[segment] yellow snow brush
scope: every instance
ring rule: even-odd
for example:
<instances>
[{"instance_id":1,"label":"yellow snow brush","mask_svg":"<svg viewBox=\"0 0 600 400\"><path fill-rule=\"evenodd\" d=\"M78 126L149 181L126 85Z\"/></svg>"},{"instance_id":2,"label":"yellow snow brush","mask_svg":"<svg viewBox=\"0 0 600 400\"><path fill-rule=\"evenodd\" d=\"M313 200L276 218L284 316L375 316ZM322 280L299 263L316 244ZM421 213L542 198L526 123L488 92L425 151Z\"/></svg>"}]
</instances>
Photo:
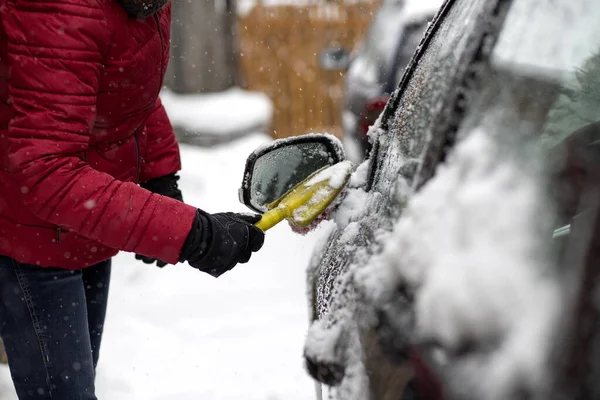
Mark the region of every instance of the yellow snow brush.
<instances>
[{"instance_id":1,"label":"yellow snow brush","mask_svg":"<svg viewBox=\"0 0 600 400\"><path fill-rule=\"evenodd\" d=\"M352 172L352 163L348 161L342 161L334 165L322 168L298 184L277 200L267 205L268 211L263 214L261 220L254 225L262 230L266 231L285 219L295 226L301 228L306 228L322 214L336 199L347 183Z\"/></svg>"}]
</instances>

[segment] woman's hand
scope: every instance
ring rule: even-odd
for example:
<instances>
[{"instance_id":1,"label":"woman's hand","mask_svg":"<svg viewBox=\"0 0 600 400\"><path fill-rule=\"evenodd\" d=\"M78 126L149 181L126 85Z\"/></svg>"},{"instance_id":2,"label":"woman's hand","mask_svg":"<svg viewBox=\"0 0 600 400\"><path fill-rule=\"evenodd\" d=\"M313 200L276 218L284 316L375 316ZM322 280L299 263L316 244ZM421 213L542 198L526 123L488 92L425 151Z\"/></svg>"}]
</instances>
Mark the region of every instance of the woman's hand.
<instances>
[{"instance_id":1,"label":"woman's hand","mask_svg":"<svg viewBox=\"0 0 600 400\"><path fill-rule=\"evenodd\" d=\"M244 263L248 262L253 252L259 251L264 242L264 232L253 225L260 220L261 216L231 213L225 213L209 214L199 209L197 216L182 250L180 261L187 261L191 266L211 275L217 277L230 270L238 263Z\"/></svg>"}]
</instances>

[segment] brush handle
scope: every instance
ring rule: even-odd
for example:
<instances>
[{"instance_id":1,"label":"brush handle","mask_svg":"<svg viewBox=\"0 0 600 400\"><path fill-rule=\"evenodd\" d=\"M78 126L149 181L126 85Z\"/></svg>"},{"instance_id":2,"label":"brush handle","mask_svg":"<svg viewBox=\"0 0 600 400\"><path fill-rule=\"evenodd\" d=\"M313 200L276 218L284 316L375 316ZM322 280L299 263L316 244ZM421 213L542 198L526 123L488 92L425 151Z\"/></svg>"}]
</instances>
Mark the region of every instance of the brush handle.
<instances>
[{"instance_id":1,"label":"brush handle","mask_svg":"<svg viewBox=\"0 0 600 400\"><path fill-rule=\"evenodd\" d=\"M282 207L277 207L277 208L270 210L264 214L262 216L261 220L254 225L263 231L268 230L289 216L289 209Z\"/></svg>"}]
</instances>

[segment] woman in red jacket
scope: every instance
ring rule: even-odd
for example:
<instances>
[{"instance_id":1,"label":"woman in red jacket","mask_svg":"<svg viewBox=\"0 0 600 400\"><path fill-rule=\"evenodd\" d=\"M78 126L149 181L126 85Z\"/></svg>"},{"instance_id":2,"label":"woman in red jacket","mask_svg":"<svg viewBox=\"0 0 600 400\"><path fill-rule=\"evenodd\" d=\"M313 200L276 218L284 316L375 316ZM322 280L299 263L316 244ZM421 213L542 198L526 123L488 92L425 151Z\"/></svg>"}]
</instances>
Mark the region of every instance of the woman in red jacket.
<instances>
[{"instance_id":1,"label":"woman in red jacket","mask_svg":"<svg viewBox=\"0 0 600 400\"><path fill-rule=\"evenodd\" d=\"M158 96L169 57L170 6L167 0L0 0L0 335L4 339L12 376L20 398L94 399L94 377L104 318L110 271L110 259L120 250L136 253L143 261L175 264L183 261L216 277L244 261L262 246L264 234L252 225L256 218L231 213L211 214L182 203L176 173L180 168L179 149L170 123Z\"/></svg>"}]
</instances>

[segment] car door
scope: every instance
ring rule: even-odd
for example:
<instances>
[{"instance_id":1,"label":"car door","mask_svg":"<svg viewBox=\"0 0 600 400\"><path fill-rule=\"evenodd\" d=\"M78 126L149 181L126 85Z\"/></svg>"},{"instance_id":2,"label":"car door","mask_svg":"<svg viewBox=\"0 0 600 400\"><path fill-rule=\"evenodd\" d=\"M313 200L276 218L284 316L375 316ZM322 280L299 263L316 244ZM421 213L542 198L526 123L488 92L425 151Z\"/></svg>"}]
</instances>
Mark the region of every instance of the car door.
<instances>
[{"instance_id":1,"label":"car door","mask_svg":"<svg viewBox=\"0 0 600 400\"><path fill-rule=\"evenodd\" d=\"M514 0L497 3L496 30L484 39L464 83L453 87L471 89L465 92L465 102L457 101L455 129L445 129L443 135L434 134L426 145L424 160L415 177L415 192L386 242L380 256L369 259L369 267L359 269L355 285L364 283L373 309L382 313L375 320L389 353L401 355L406 346L402 338L407 337L426 357L444 388L445 398L464 399L568 398L573 399L598 398L600 326L598 291L600 251L600 148L600 25L600 3L591 0L567 1ZM434 115L446 120L438 110Z\"/></svg>"},{"instance_id":2,"label":"car door","mask_svg":"<svg viewBox=\"0 0 600 400\"><path fill-rule=\"evenodd\" d=\"M316 250L309 269L310 301L313 321L306 339L305 354L309 371L314 378L329 385L331 397L348 400L369 398L373 399L400 398L403 386L411 376L410 368L406 367L410 330L389 329L385 314L392 311L406 315L406 322L410 322L412 312L400 287L394 288L396 301L386 309L374 310L366 306L365 294L357 290L360 269L371 262L373 255L378 253L414 190L429 178L453 142L457 128L469 104L470 92L477 87L477 69L504 16L504 1L448 0L443 5L427 32L397 90L392 96L378 123L371 130L375 145L367 161L360 165L352 178L344 200L334 216L335 223L328 226L331 231L327 240ZM391 343L384 351L390 358L383 357L380 343L387 340ZM391 331L405 333L392 336L385 334Z\"/></svg>"}]
</instances>

